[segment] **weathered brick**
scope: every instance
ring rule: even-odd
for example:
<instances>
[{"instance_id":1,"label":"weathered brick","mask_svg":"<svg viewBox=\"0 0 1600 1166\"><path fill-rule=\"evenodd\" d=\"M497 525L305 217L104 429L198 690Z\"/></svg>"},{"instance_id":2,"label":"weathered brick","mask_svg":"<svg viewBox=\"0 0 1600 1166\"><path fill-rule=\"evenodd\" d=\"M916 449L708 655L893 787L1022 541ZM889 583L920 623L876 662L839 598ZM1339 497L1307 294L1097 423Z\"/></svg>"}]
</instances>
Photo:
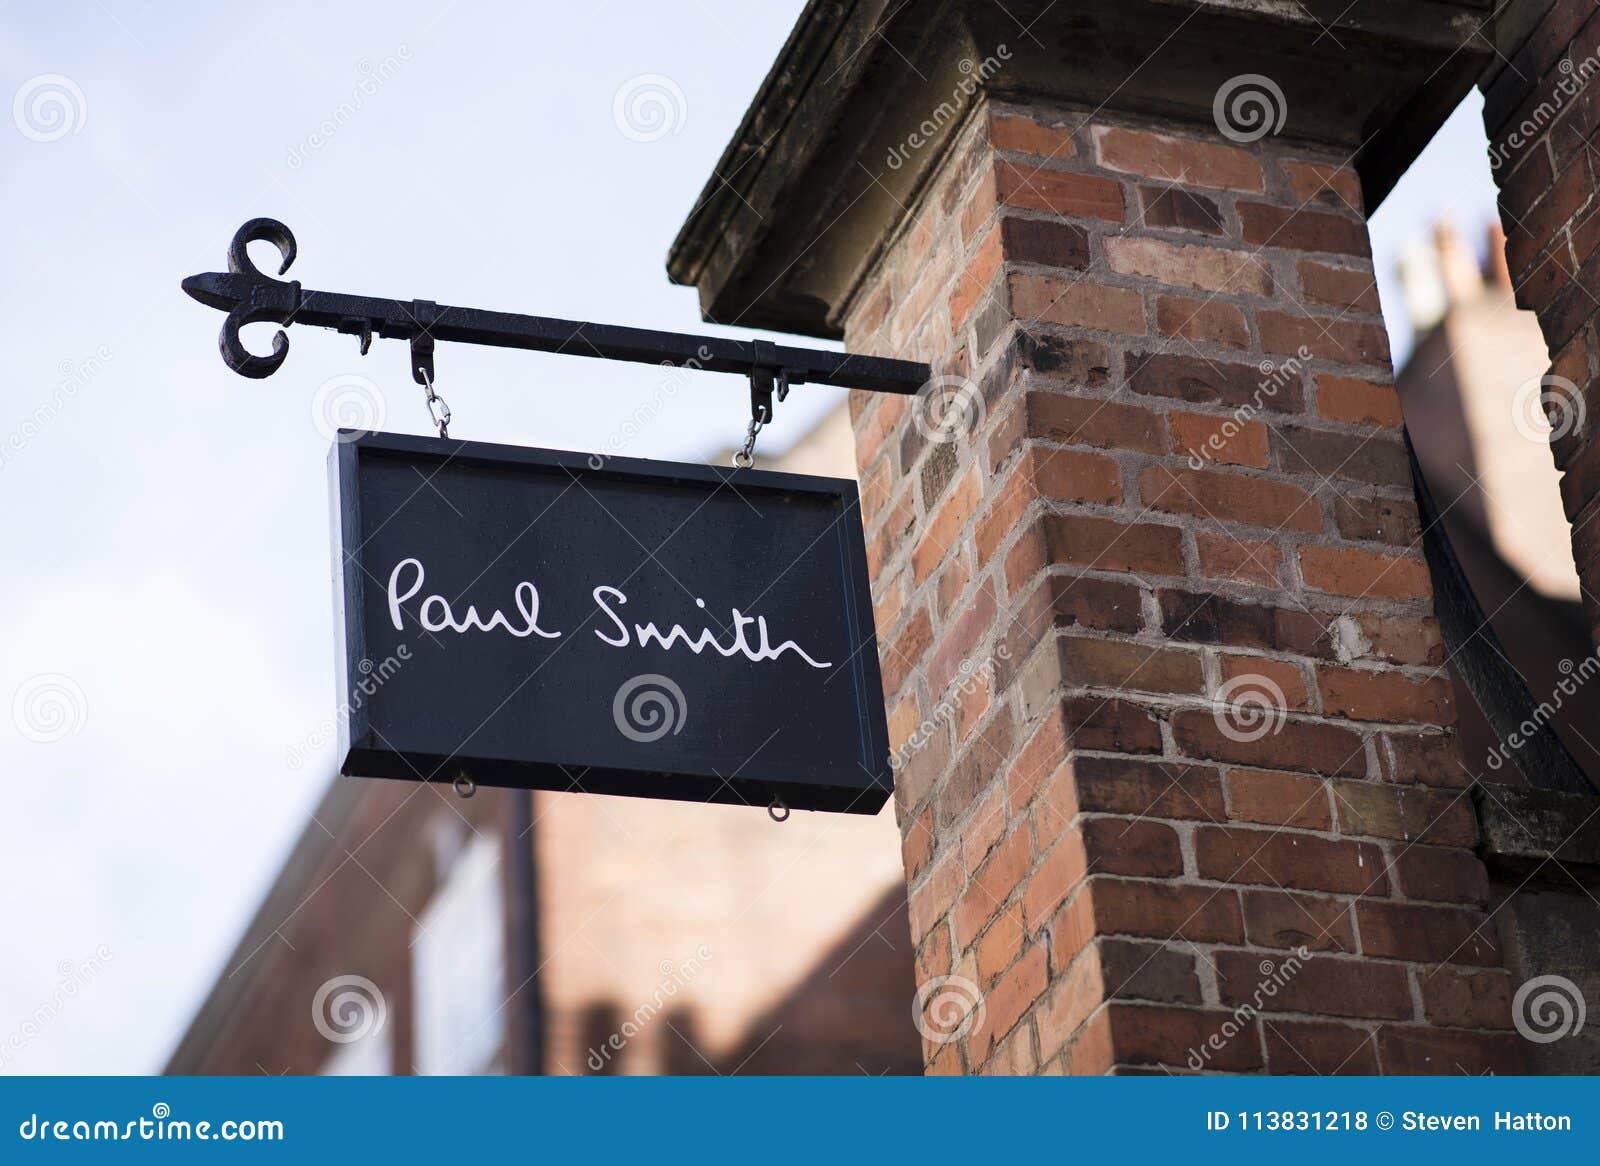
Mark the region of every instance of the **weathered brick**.
<instances>
[{"instance_id":1,"label":"weathered brick","mask_svg":"<svg viewBox=\"0 0 1600 1166\"><path fill-rule=\"evenodd\" d=\"M989 140L994 149L1023 152L1047 158L1068 159L1075 153L1071 127L1048 124L1026 116L991 114L988 123Z\"/></svg>"},{"instance_id":2,"label":"weathered brick","mask_svg":"<svg viewBox=\"0 0 1600 1166\"><path fill-rule=\"evenodd\" d=\"M1388 884L1382 853L1371 843L1330 839L1278 830L1258 830L1235 827L1202 826L1195 832L1195 850L1200 876L1221 881L1361 895L1386 895Z\"/></svg>"},{"instance_id":3,"label":"weathered brick","mask_svg":"<svg viewBox=\"0 0 1600 1166\"><path fill-rule=\"evenodd\" d=\"M1282 583L1283 551L1273 543L1260 540L1237 539L1231 536L1198 530L1195 534L1201 577L1214 580L1254 584L1266 587L1279 587Z\"/></svg>"},{"instance_id":4,"label":"weathered brick","mask_svg":"<svg viewBox=\"0 0 1600 1166\"><path fill-rule=\"evenodd\" d=\"M1253 945L1272 948L1295 949L1303 947L1312 952L1334 951L1354 954L1357 948L1350 904L1343 899L1276 891L1245 891L1242 897L1247 940Z\"/></svg>"},{"instance_id":5,"label":"weathered brick","mask_svg":"<svg viewBox=\"0 0 1600 1166\"><path fill-rule=\"evenodd\" d=\"M1408 898L1483 906L1489 899L1489 888L1487 872L1482 861L1473 853L1461 849L1411 845L1401 850L1395 858L1395 871L1401 889Z\"/></svg>"},{"instance_id":6,"label":"weathered brick","mask_svg":"<svg viewBox=\"0 0 1600 1166\"><path fill-rule=\"evenodd\" d=\"M1377 1030L1380 1057L1386 1074L1443 1075L1517 1075L1527 1071L1523 1048L1518 1038L1509 1034L1474 1033L1421 1026L1386 1025Z\"/></svg>"},{"instance_id":7,"label":"weathered brick","mask_svg":"<svg viewBox=\"0 0 1600 1166\"><path fill-rule=\"evenodd\" d=\"M1124 570L1161 575L1182 575L1181 528L1146 522L1131 522L1089 516L1052 514L1039 517L1007 556L1006 577L1014 590L1047 565L1062 565L1109 570Z\"/></svg>"},{"instance_id":8,"label":"weathered brick","mask_svg":"<svg viewBox=\"0 0 1600 1166\"><path fill-rule=\"evenodd\" d=\"M1164 185L1154 186L1141 184L1137 189L1143 224L1153 228L1194 231L1217 236L1225 234L1226 229L1224 214L1216 200L1178 187Z\"/></svg>"},{"instance_id":9,"label":"weathered brick","mask_svg":"<svg viewBox=\"0 0 1600 1166\"><path fill-rule=\"evenodd\" d=\"M1104 241L1106 256L1112 270L1121 274L1147 278L1157 283L1233 295L1269 296L1273 291L1271 268L1252 252L1231 250L1200 244L1175 243L1149 237L1113 236Z\"/></svg>"},{"instance_id":10,"label":"weathered brick","mask_svg":"<svg viewBox=\"0 0 1600 1166\"><path fill-rule=\"evenodd\" d=\"M1303 960L1293 955L1264 960L1259 953L1222 951L1216 953L1217 984L1222 1002L1227 1005L1251 1004L1264 1012L1297 1012L1371 1019L1409 1019L1413 1012L1407 977L1402 967L1318 954Z\"/></svg>"},{"instance_id":11,"label":"weathered brick","mask_svg":"<svg viewBox=\"0 0 1600 1166\"><path fill-rule=\"evenodd\" d=\"M1250 347L1250 331L1242 309L1233 304L1214 299L1174 295L1162 295L1157 300L1157 329L1164 335L1177 337L1199 344L1214 344L1241 349Z\"/></svg>"},{"instance_id":12,"label":"weathered brick","mask_svg":"<svg viewBox=\"0 0 1600 1166\"><path fill-rule=\"evenodd\" d=\"M1081 270L1089 265L1090 256L1087 231L1081 226L1044 219L1029 219L1007 214L1000 221L1000 234L1005 260Z\"/></svg>"},{"instance_id":13,"label":"weathered brick","mask_svg":"<svg viewBox=\"0 0 1600 1166\"><path fill-rule=\"evenodd\" d=\"M1063 325L1130 334L1146 333L1143 299L1138 293L1127 289L1108 287L1084 281L1068 281L1017 271L1007 277L1011 310L1017 317Z\"/></svg>"},{"instance_id":14,"label":"weathered brick","mask_svg":"<svg viewBox=\"0 0 1600 1166\"><path fill-rule=\"evenodd\" d=\"M1124 221L1125 211L1121 185L1113 180L1102 177L1028 165L1008 160L997 160L994 167L997 197L1003 205L1048 212L1066 217L1090 218L1119 222Z\"/></svg>"},{"instance_id":15,"label":"weathered brick","mask_svg":"<svg viewBox=\"0 0 1600 1166\"><path fill-rule=\"evenodd\" d=\"M1265 425L1258 421L1239 422L1230 417L1174 411L1167 416L1172 439L1172 452L1189 457L1192 467L1195 462L1237 465L1263 469L1268 467L1270 460L1268 433Z\"/></svg>"},{"instance_id":16,"label":"weathered brick","mask_svg":"<svg viewBox=\"0 0 1600 1166\"><path fill-rule=\"evenodd\" d=\"M1198 1050L1207 1049L1205 1064L1208 1069L1246 1073L1263 1067L1256 1021L1252 1018L1241 1025L1231 1012L1114 1003L1106 1007L1114 1061L1124 1064L1161 1064L1183 1069ZM1219 1039L1213 1048L1206 1042L1236 1026L1242 1030L1230 1039Z\"/></svg>"},{"instance_id":17,"label":"weathered brick","mask_svg":"<svg viewBox=\"0 0 1600 1166\"><path fill-rule=\"evenodd\" d=\"M1301 531L1319 531L1322 527L1322 514L1317 500L1296 485L1267 478L1153 464L1139 474L1140 497L1147 507L1171 513L1192 515L1210 519Z\"/></svg>"},{"instance_id":18,"label":"weathered brick","mask_svg":"<svg viewBox=\"0 0 1600 1166\"><path fill-rule=\"evenodd\" d=\"M1318 830L1330 830L1332 819L1326 783L1321 779L1280 772L1236 768L1227 774L1229 817L1235 821Z\"/></svg>"},{"instance_id":19,"label":"weathered brick","mask_svg":"<svg viewBox=\"0 0 1600 1166\"><path fill-rule=\"evenodd\" d=\"M1262 1021L1267 1053L1267 1071L1274 1075L1377 1075L1376 1039L1369 1030L1331 1022L1302 1021L1273 1018Z\"/></svg>"},{"instance_id":20,"label":"weathered brick","mask_svg":"<svg viewBox=\"0 0 1600 1166\"><path fill-rule=\"evenodd\" d=\"M1382 903L1363 901L1356 908L1363 951L1368 955L1433 964L1447 963L1500 966L1501 955L1493 924L1489 917L1479 912L1430 904Z\"/></svg>"},{"instance_id":21,"label":"weathered brick","mask_svg":"<svg viewBox=\"0 0 1600 1166\"><path fill-rule=\"evenodd\" d=\"M1307 352L1311 357L1351 364L1387 365L1389 357L1387 334L1381 323L1352 320L1340 317L1318 317L1292 312L1269 311L1264 309L1255 313L1261 347L1263 352L1291 355Z\"/></svg>"},{"instance_id":22,"label":"weathered brick","mask_svg":"<svg viewBox=\"0 0 1600 1166\"><path fill-rule=\"evenodd\" d=\"M1332 616L1311 611L1238 601L1215 593L1162 589L1157 595L1163 633L1174 638L1192 642L1216 644L1234 648L1252 648L1328 658L1334 657L1335 648L1330 631Z\"/></svg>"},{"instance_id":23,"label":"weathered brick","mask_svg":"<svg viewBox=\"0 0 1600 1166\"><path fill-rule=\"evenodd\" d=\"M1236 207L1241 222L1243 239L1247 244L1317 252L1324 252L1366 257L1370 253L1366 229L1361 220L1319 211L1290 209L1271 204L1241 201Z\"/></svg>"},{"instance_id":24,"label":"weathered brick","mask_svg":"<svg viewBox=\"0 0 1600 1166\"><path fill-rule=\"evenodd\" d=\"M1255 364L1234 364L1197 357L1164 353L1130 353L1128 359L1128 387L1136 393L1174 398L1192 403L1257 408L1290 412L1299 412L1304 402L1302 387L1297 379L1286 382L1265 373Z\"/></svg>"},{"instance_id":25,"label":"weathered brick","mask_svg":"<svg viewBox=\"0 0 1600 1166\"><path fill-rule=\"evenodd\" d=\"M1164 182L1228 189L1250 193L1263 191L1265 183L1261 165L1249 151L1232 146L1117 127L1097 126L1092 130L1097 160L1106 168L1158 179Z\"/></svg>"},{"instance_id":26,"label":"weathered brick","mask_svg":"<svg viewBox=\"0 0 1600 1166\"><path fill-rule=\"evenodd\" d=\"M1340 548L1309 545L1300 548L1302 576L1308 586L1325 592L1359 598L1367 596L1394 599L1422 599L1431 595L1431 585L1426 564L1420 557L1398 556L1352 548Z\"/></svg>"},{"instance_id":27,"label":"weathered brick","mask_svg":"<svg viewBox=\"0 0 1600 1166\"><path fill-rule=\"evenodd\" d=\"M1352 167L1316 162L1291 160L1283 163L1294 199L1301 204L1315 203L1337 209L1361 213L1363 204L1359 177Z\"/></svg>"},{"instance_id":28,"label":"weathered brick","mask_svg":"<svg viewBox=\"0 0 1600 1166\"><path fill-rule=\"evenodd\" d=\"M1357 379L1319 374L1316 379L1318 413L1327 420L1356 425L1384 427L1395 427L1402 423L1403 417L1397 392L1392 385L1382 385Z\"/></svg>"},{"instance_id":29,"label":"weathered brick","mask_svg":"<svg viewBox=\"0 0 1600 1166\"><path fill-rule=\"evenodd\" d=\"M1419 677L1386 669L1354 669L1324 665L1317 670L1317 677L1325 714L1366 721L1397 721L1411 723L1450 725L1455 721L1452 683L1447 676L1436 675Z\"/></svg>"},{"instance_id":30,"label":"weathered brick","mask_svg":"<svg viewBox=\"0 0 1600 1166\"><path fill-rule=\"evenodd\" d=\"M1508 1029L1512 1027L1512 990L1510 978L1504 971L1497 969L1470 970L1440 965L1418 975L1425 1017L1431 1023L1452 1027L1484 1029Z\"/></svg>"}]
</instances>

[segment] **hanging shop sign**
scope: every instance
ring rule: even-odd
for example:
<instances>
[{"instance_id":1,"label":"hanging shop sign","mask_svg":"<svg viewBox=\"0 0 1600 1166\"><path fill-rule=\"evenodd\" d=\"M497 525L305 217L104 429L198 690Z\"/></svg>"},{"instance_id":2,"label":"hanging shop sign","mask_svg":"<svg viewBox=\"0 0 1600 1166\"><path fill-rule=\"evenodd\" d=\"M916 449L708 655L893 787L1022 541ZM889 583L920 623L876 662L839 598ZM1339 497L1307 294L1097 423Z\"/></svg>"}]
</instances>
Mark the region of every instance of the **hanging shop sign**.
<instances>
[{"instance_id":1,"label":"hanging shop sign","mask_svg":"<svg viewBox=\"0 0 1600 1166\"><path fill-rule=\"evenodd\" d=\"M856 488L846 480L614 458L434 438L352 433L332 451L340 553L337 591L344 633L342 770L345 774L869 813L881 808L891 789L887 739Z\"/></svg>"},{"instance_id":2,"label":"hanging shop sign","mask_svg":"<svg viewBox=\"0 0 1600 1166\"><path fill-rule=\"evenodd\" d=\"M891 792L887 739L857 494L854 482L750 470L756 438L793 385L820 384L911 395L929 381L928 365L719 336L698 336L303 288L257 269L247 247L265 241L279 250L281 277L297 258L295 237L283 223L262 217L243 224L228 247L228 270L189 276L182 287L195 300L226 313L219 344L228 368L253 379L275 374L288 355L287 326L304 323L355 336L364 355L375 337L405 340L439 439L342 432L332 455L342 656L341 767L344 774L452 783L463 794L482 784L764 805L781 818L793 807L873 814ZM450 411L435 387L435 345L439 340L662 365L749 377L751 414L733 470L464 442L449 437ZM270 355L249 352L240 329L259 322L279 324Z\"/></svg>"}]
</instances>

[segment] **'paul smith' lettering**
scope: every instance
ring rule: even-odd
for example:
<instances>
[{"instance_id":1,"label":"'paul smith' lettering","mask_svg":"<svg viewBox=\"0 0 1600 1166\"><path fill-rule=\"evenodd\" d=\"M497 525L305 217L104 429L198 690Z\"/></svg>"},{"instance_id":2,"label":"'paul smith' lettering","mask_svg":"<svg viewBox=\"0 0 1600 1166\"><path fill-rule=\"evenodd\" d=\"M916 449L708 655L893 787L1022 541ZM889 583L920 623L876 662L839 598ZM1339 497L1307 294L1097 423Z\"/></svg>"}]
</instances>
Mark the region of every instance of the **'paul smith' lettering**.
<instances>
[{"instance_id":1,"label":"'paul smith' lettering","mask_svg":"<svg viewBox=\"0 0 1600 1166\"><path fill-rule=\"evenodd\" d=\"M742 654L753 661L776 659L786 651L793 651L815 669L831 667L830 662L818 662L790 639L774 647L770 643L766 619L760 615L753 619L732 608L733 633L731 642L726 646L718 642L712 629L706 628L694 639L681 625L675 624L664 635L653 622L633 625L633 631L641 647L654 641L669 650L680 641L697 656L708 646L724 657ZM619 606L628 603L626 595L615 587L601 585L592 592L597 608L616 625L616 635L610 635L598 628L594 630L596 636L610 646L622 648L631 644L628 627L606 602L609 595ZM757 627L758 644L753 646L745 639L745 628L753 623ZM704 609L704 600L696 598L696 605Z\"/></svg>"},{"instance_id":2,"label":"'paul smith' lettering","mask_svg":"<svg viewBox=\"0 0 1600 1166\"><path fill-rule=\"evenodd\" d=\"M775 660L790 651L817 670L832 667L831 661L818 661L791 639L773 646L765 616L748 616L733 607L731 635L725 645L712 628L703 628L696 636L677 623L664 632L653 622L626 624L613 609L628 604L627 595L614 586L595 586L592 595L598 611L614 625L615 632L594 628L595 636L612 648L658 645L668 651L681 644L697 656L709 648L725 658L741 655L754 662ZM537 588L531 581L518 582L513 595L520 626L498 608L485 618L471 605L458 619L448 599L436 593L424 597L418 610L417 622L425 631L484 632L499 630L521 639L533 635L548 639L560 638L561 632L544 630L538 623L540 600ZM401 560L391 572L386 589L390 619L396 630L404 630L403 604L421 593L426 575L422 562L414 557ZM746 628L755 628L755 644L746 636ZM703 610L706 605L701 598L695 604Z\"/></svg>"},{"instance_id":3,"label":"'paul smith' lettering","mask_svg":"<svg viewBox=\"0 0 1600 1166\"><path fill-rule=\"evenodd\" d=\"M481 618L474 606L469 606L461 619L457 621L447 598L437 594L430 595L423 600L418 613L418 623L429 632L451 630L461 634L471 630L490 631L498 627L519 638L535 635L548 639L558 638L562 633L543 630L537 623L540 602L536 586L530 582L520 582L514 590L514 600L523 623L521 628L515 627L500 610L496 609L486 621ZM422 589L425 573L422 563L417 558L407 558L399 562L390 574L387 590L390 616L396 630L403 630L401 603L416 595ZM400 592L400 578L409 569L414 570L414 580L404 593Z\"/></svg>"}]
</instances>

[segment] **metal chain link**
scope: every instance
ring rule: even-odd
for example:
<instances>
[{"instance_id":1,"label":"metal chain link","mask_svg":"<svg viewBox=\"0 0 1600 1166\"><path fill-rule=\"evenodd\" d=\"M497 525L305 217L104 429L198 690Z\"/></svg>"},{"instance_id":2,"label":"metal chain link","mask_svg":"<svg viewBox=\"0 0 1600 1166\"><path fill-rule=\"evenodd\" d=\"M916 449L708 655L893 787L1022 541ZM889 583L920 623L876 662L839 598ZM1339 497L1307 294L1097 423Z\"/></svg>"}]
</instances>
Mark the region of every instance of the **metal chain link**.
<instances>
[{"instance_id":1,"label":"metal chain link","mask_svg":"<svg viewBox=\"0 0 1600 1166\"><path fill-rule=\"evenodd\" d=\"M449 438L448 429L451 419L451 410L446 401L435 390L429 373L424 368L421 373L426 395L426 401L430 418L437 427L441 438Z\"/></svg>"},{"instance_id":2,"label":"metal chain link","mask_svg":"<svg viewBox=\"0 0 1600 1166\"><path fill-rule=\"evenodd\" d=\"M753 463L753 453L757 437L764 426L762 422L752 419L747 426L747 431L743 445L732 457L732 463L737 468L749 468Z\"/></svg>"}]
</instances>

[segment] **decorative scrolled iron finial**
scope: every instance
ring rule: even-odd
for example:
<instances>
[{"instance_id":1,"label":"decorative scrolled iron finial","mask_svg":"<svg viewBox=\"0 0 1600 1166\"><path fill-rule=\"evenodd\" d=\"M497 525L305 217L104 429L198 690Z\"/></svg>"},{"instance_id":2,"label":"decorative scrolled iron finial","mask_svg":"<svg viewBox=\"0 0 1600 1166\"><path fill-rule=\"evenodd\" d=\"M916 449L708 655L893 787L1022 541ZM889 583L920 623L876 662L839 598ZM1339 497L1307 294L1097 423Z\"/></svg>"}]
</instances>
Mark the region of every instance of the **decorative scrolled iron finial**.
<instances>
[{"instance_id":1,"label":"decorative scrolled iron finial","mask_svg":"<svg viewBox=\"0 0 1600 1166\"><path fill-rule=\"evenodd\" d=\"M287 356L290 341L282 328L273 337L271 355L255 355L246 348L239 332L245 324L267 322L289 325L301 307L301 287L298 281L280 281L258 270L247 251L249 242L270 241L280 252L279 276L288 270L297 255L296 241L288 226L276 220L264 217L249 220L235 233L228 249L228 272L192 276L182 282L185 291L198 301L227 312L219 337L219 347L226 365L235 372L254 379L262 379L276 372Z\"/></svg>"}]
</instances>

